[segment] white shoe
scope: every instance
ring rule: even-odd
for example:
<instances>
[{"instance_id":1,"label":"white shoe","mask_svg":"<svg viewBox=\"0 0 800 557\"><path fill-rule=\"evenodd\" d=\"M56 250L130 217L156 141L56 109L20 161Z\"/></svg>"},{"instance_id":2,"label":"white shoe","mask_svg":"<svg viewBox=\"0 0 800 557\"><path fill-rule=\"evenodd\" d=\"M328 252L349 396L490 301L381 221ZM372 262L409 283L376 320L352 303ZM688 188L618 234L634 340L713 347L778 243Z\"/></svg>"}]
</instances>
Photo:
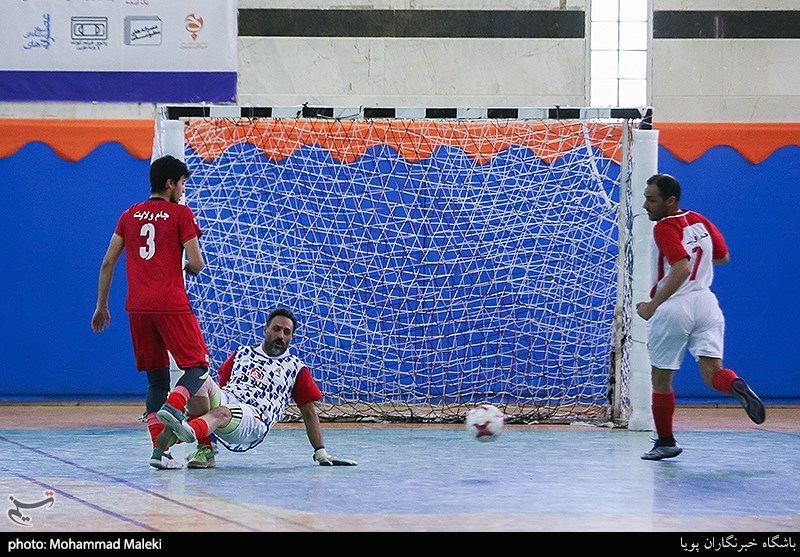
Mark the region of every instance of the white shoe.
<instances>
[{"instance_id":1,"label":"white shoe","mask_svg":"<svg viewBox=\"0 0 800 557\"><path fill-rule=\"evenodd\" d=\"M659 460L676 457L682 453L682 449L676 441L673 445L659 445L658 440L651 450L641 455L641 458L645 460Z\"/></svg>"},{"instance_id":2,"label":"white shoe","mask_svg":"<svg viewBox=\"0 0 800 557\"><path fill-rule=\"evenodd\" d=\"M150 466L159 470L182 469L183 465L178 461L173 458L169 452L165 452L158 448L154 449L149 462Z\"/></svg>"}]
</instances>

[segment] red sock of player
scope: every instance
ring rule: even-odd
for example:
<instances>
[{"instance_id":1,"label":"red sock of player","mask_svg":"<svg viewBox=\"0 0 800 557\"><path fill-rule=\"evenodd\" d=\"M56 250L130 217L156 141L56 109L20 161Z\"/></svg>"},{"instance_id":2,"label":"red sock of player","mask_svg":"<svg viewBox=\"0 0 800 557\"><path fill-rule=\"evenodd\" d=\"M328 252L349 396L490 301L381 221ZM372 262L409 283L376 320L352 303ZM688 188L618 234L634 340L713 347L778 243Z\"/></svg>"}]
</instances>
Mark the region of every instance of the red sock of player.
<instances>
[{"instance_id":1,"label":"red sock of player","mask_svg":"<svg viewBox=\"0 0 800 557\"><path fill-rule=\"evenodd\" d=\"M188 389L182 386L176 386L174 390L168 395L167 399L167 403L168 403L175 408L181 411L185 411L186 404L190 396Z\"/></svg>"},{"instance_id":2,"label":"red sock of player","mask_svg":"<svg viewBox=\"0 0 800 557\"><path fill-rule=\"evenodd\" d=\"M156 439L161 432L165 429L165 424L159 421L156 415L156 412L152 412L146 415L147 424L153 446L154 448L156 445Z\"/></svg>"},{"instance_id":3,"label":"red sock of player","mask_svg":"<svg viewBox=\"0 0 800 557\"><path fill-rule=\"evenodd\" d=\"M202 438L208 438L209 434L210 434L208 425L206 421L202 418L198 418L192 420L188 422L190 427L194 430L196 438L197 438L199 443ZM205 443L210 445L210 441L207 443Z\"/></svg>"},{"instance_id":4,"label":"red sock of player","mask_svg":"<svg viewBox=\"0 0 800 557\"><path fill-rule=\"evenodd\" d=\"M732 394L732 382L739 377L733 370L723 368L716 372L712 377L712 387L716 390L728 394Z\"/></svg>"},{"instance_id":5,"label":"red sock of player","mask_svg":"<svg viewBox=\"0 0 800 557\"><path fill-rule=\"evenodd\" d=\"M652 413L656 432L659 438L669 438L673 437L673 418L675 407L675 396L674 391L669 393L662 393L652 392Z\"/></svg>"},{"instance_id":6,"label":"red sock of player","mask_svg":"<svg viewBox=\"0 0 800 557\"><path fill-rule=\"evenodd\" d=\"M211 438L209 433L204 436L199 435L195 429L197 440L197 445L203 445L212 446ZM194 414L189 414L189 420L190 426L192 421L201 416L200 415ZM206 428L207 430L207 423Z\"/></svg>"}]
</instances>

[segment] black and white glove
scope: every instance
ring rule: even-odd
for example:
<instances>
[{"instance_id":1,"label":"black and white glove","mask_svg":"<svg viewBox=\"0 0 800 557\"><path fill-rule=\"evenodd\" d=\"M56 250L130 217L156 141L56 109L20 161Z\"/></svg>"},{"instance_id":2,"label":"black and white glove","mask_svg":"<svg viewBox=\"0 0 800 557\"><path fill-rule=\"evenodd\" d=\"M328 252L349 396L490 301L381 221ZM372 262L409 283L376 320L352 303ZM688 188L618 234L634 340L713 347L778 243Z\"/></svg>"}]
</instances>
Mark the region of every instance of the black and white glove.
<instances>
[{"instance_id":1,"label":"black and white glove","mask_svg":"<svg viewBox=\"0 0 800 557\"><path fill-rule=\"evenodd\" d=\"M320 447L315 451L313 456L314 460L322 466L356 466L358 462L351 460L339 458L329 455L324 447Z\"/></svg>"}]
</instances>

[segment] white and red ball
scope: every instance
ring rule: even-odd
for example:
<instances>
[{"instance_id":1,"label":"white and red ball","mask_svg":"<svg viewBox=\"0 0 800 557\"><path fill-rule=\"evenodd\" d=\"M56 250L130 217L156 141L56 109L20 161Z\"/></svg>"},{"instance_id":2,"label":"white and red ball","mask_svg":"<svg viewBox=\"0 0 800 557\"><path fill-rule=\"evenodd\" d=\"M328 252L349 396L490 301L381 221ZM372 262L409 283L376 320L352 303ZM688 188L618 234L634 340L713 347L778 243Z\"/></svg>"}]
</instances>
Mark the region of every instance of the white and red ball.
<instances>
[{"instance_id":1,"label":"white and red ball","mask_svg":"<svg viewBox=\"0 0 800 557\"><path fill-rule=\"evenodd\" d=\"M490 404L481 404L468 412L465 422L466 428L469 435L482 442L493 441L500 435L503 429L505 421L505 416L501 410L495 406Z\"/></svg>"}]
</instances>

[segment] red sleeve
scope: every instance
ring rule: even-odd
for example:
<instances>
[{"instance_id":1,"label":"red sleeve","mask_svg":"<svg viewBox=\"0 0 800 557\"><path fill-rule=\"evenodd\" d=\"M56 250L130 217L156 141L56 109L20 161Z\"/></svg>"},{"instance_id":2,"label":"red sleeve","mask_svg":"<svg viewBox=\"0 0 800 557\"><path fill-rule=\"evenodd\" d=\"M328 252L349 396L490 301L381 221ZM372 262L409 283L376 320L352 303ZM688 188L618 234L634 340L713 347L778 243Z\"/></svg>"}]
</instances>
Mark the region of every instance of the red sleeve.
<instances>
[{"instance_id":1,"label":"red sleeve","mask_svg":"<svg viewBox=\"0 0 800 557\"><path fill-rule=\"evenodd\" d=\"M124 233L124 229L125 221L127 217L129 211L127 210L121 214L116 225L114 233L123 238L123 241L125 237Z\"/></svg>"},{"instance_id":2,"label":"red sleeve","mask_svg":"<svg viewBox=\"0 0 800 557\"><path fill-rule=\"evenodd\" d=\"M655 243L670 265L674 265L676 262L689 256L683 244L682 228L676 224L679 222L675 219L671 219L668 221L663 221L656 223L653 232Z\"/></svg>"},{"instance_id":3,"label":"red sleeve","mask_svg":"<svg viewBox=\"0 0 800 557\"><path fill-rule=\"evenodd\" d=\"M302 406L310 402L321 400L323 398L320 390L313 378L308 367L303 367L296 379L292 394L294 400L298 407Z\"/></svg>"},{"instance_id":4,"label":"red sleeve","mask_svg":"<svg viewBox=\"0 0 800 557\"><path fill-rule=\"evenodd\" d=\"M713 246L712 259L720 259L726 256L729 252L727 245L723 236L713 223L706 221L706 226L711 237Z\"/></svg>"},{"instance_id":5,"label":"red sleeve","mask_svg":"<svg viewBox=\"0 0 800 557\"><path fill-rule=\"evenodd\" d=\"M179 217L179 232L181 244L185 244L189 240L195 237L202 237L202 232L196 218L190 207L184 205Z\"/></svg>"},{"instance_id":6,"label":"red sleeve","mask_svg":"<svg viewBox=\"0 0 800 557\"><path fill-rule=\"evenodd\" d=\"M226 385L230 378L232 370L234 358L235 354L231 354L226 360L220 367L218 371L219 377L219 385L222 386Z\"/></svg>"}]
</instances>

